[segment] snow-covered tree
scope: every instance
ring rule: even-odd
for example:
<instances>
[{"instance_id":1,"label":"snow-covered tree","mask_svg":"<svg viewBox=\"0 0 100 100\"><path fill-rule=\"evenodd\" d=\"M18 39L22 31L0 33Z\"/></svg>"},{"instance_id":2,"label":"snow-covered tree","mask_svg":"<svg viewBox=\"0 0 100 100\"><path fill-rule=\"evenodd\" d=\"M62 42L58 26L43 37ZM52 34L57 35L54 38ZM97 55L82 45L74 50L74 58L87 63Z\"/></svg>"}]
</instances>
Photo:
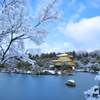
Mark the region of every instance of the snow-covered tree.
<instances>
[{"instance_id":1,"label":"snow-covered tree","mask_svg":"<svg viewBox=\"0 0 100 100\"><path fill-rule=\"evenodd\" d=\"M0 65L4 64L12 66L17 59L20 58L21 60L26 62L27 61L33 65L34 65L34 61L29 59L28 55L25 52L24 42L28 39L28 40L32 41L38 45L41 45L39 44L43 43L43 39L47 36L47 33L49 33L47 26L48 23L54 23L55 21L62 20L59 15L61 13L62 13L61 9L57 9L54 5L59 1L57 0L53 0L53 2L51 3L46 4L43 9L39 12L37 17L36 17L32 15L27 15L26 5L28 4L27 1L28 0L1 0L0 5ZM34 24L30 22L33 21L34 21ZM33 53L34 51L30 52Z\"/></svg>"}]
</instances>

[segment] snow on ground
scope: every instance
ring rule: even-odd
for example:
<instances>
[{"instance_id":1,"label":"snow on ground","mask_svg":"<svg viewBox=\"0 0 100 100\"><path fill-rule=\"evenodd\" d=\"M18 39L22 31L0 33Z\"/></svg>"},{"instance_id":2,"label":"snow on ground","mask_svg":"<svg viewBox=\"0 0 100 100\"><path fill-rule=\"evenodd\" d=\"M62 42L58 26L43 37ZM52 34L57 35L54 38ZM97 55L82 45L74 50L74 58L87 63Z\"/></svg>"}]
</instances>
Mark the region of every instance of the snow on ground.
<instances>
[{"instance_id":1,"label":"snow on ground","mask_svg":"<svg viewBox=\"0 0 100 100\"><path fill-rule=\"evenodd\" d=\"M46 72L46 71L52 74L55 74L55 71L53 70L44 70L41 72Z\"/></svg>"},{"instance_id":2,"label":"snow on ground","mask_svg":"<svg viewBox=\"0 0 100 100\"><path fill-rule=\"evenodd\" d=\"M31 74L32 72L31 71L27 71L27 74Z\"/></svg>"},{"instance_id":3,"label":"snow on ground","mask_svg":"<svg viewBox=\"0 0 100 100\"><path fill-rule=\"evenodd\" d=\"M55 71L53 70L44 70L41 72L45 72L46 71L52 74L55 74ZM58 73L60 76L61 72L62 71L57 71L57 75Z\"/></svg>"},{"instance_id":4,"label":"snow on ground","mask_svg":"<svg viewBox=\"0 0 100 100\"><path fill-rule=\"evenodd\" d=\"M75 71L81 72L85 70L83 69L76 69Z\"/></svg>"},{"instance_id":5,"label":"snow on ground","mask_svg":"<svg viewBox=\"0 0 100 100\"><path fill-rule=\"evenodd\" d=\"M58 71L57 74L61 75L61 71Z\"/></svg>"}]
</instances>

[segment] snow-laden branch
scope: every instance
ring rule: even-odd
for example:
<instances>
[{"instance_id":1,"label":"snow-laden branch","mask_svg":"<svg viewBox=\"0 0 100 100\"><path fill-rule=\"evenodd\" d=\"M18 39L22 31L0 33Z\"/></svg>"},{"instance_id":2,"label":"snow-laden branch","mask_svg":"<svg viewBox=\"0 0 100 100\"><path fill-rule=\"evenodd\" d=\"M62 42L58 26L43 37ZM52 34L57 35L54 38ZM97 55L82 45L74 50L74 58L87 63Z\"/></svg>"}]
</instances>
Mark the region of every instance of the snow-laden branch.
<instances>
[{"instance_id":1,"label":"snow-laden branch","mask_svg":"<svg viewBox=\"0 0 100 100\"><path fill-rule=\"evenodd\" d=\"M100 81L100 73L99 71L99 76L98 74L95 78L95 81Z\"/></svg>"},{"instance_id":2,"label":"snow-laden branch","mask_svg":"<svg viewBox=\"0 0 100 100\"><path fill-rule=\"evenodd\" d=\"M46 24L49 22L49 23L53 23L57 20L62 20L59 16L59 14L64 13L60 10L62 9L56 9L54 5L54 4L58 2L60 0L55 0L51 3L45 4L45 8L42 9L44 10L40 13L39 11L38 22L35 26L36 27L40 25L41 23Z\"/></svg>"}]
</instances>

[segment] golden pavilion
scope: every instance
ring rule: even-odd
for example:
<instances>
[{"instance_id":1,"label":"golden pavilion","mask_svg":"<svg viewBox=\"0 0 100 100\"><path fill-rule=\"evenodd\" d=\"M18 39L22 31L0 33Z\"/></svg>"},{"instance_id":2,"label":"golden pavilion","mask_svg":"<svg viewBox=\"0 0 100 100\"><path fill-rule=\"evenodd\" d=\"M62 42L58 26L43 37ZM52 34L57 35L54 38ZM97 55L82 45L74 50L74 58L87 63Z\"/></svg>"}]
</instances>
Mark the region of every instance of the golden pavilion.
<instances>
[{"instance_id":1,"label":"golden pavilion","mask_svg":"<svg viewBox=\"0 0 100 100\"><path fill-rule=\"evenodd\" d=\"M55 67L60 67L62 62L67 62L68 65L72 66L76 66L76 62L78 61L73 61L73 56L69 56L69 55L64 53L64 54L57 55L58 59L56 60L52 60L53 63Z\"/></svg>"}]
</instances>

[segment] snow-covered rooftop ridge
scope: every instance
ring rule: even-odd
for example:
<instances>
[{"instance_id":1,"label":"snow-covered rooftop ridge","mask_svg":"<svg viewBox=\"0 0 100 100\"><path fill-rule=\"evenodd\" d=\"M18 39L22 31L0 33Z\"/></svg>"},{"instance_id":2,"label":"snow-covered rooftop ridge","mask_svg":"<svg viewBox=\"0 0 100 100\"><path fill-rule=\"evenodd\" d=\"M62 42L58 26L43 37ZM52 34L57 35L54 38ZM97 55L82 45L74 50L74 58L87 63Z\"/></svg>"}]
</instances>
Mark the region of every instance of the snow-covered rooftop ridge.
<instances>
[{"instance_id":1,"label":"snow-covered rooftop ridge","mask_svg":"<svg viewBox=\"0 0 100 100\"><path fill-rule=\"evenodd\" d=\"M68 61L72 61L70 60L52 60L52 61L57 62L61 62Z\"/></svg>"},{"instance_id":2,"label":"snow-covered rooftop ridge","mask_svg":"<svg viewBox=\"0 0 100 100\"><path fill-rule=\"evenodd\" d=\"M57 57L64 56L68 56L68 54L62 53L64 54L57 55Z\"/></svg>"}]
</instances>

